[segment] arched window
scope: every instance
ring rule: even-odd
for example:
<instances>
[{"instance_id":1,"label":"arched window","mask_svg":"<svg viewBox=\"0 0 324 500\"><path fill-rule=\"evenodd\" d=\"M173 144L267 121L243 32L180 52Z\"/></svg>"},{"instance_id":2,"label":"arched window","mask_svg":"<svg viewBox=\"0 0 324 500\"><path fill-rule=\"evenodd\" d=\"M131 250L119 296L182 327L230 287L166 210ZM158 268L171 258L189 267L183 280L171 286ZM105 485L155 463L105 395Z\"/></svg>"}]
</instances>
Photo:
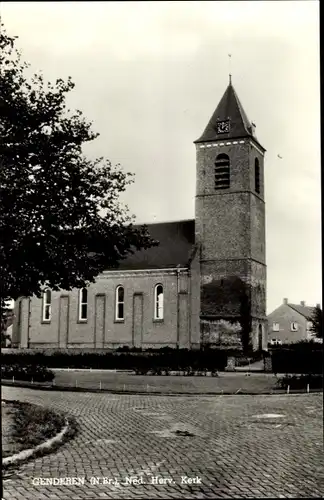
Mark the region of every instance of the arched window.
<instances>
[{"instance_id":1,"label":"arched window","mask_svg":"<svg viewBox=\"0 0 324 500\"><path fill-rule=\"evenodd\" d=\"M82 288L79 292L79 320L82 321L83 321L87 320L87 316L88 296L88 291L86 288Z\"/></svg>"},{"instance_id":2,"label":"arched window","mask_svg":"<svg viewBox=\"0 0 324 500\"><path fill-rule=\"evenodd\" d=\"M163 285L159 284L155 286L154 295L154 319L163 319L164 309L164 302Z\"/></svg>"},{"instance_id":3,"label":"arched window","mask_svg":"<svg viewBox=\"0 0 324 500\"><path fill-rule=\"evenodd\" d=\"M215 190L222 189L228 189L230 186L230 162L229 157L225 154L219 154L216 159L215 164Z\"/></svg>"},{"instance_id":4,"label":"arched window","mask_svg":"<svg viewBox=\"0 0 324 500\"><path fill-rule=\"evenodd\" d=\"M260 193L260 171L259 162L258 158L255 158L255 189L256 193Z\"/></svg>"},{"instance_id":5,"label":"arched window","mask_svg":"<svg viewBox=\"0 0 324 500\"><path fill-rule=\"evenodd\" d=\"M115 319L118 320L124 320L124 289L121 285L116 288L116 293L115 312Z\"/></svg>"},{"instance_id":6,"label":"arched window","mask_svg":"<svg viewBox=\"0 0 324 500\"><path fill-rule=\"evenodd\" d=\"M50 289L46 289L43 294L43 318L42 316L43 321L50 321L51 319L51 291Z\"/></svg>"}]
</instances>

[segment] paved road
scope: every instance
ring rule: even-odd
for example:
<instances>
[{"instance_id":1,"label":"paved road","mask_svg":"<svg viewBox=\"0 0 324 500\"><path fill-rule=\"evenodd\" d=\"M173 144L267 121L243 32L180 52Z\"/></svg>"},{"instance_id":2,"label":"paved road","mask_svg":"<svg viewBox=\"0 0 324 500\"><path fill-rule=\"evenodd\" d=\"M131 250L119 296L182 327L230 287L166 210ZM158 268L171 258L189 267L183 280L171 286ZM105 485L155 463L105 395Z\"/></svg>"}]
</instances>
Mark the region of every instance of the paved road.
<instances>
[{"instance_id":1,"label":"paved road","mask_svg":"<svg viewBox=\"0 0 324 500\"><path fill-rule=\"evenodd\" d=\"M80 425L80 431L77 437L52 454L35 460L20 467L17 473L4 481L4 498L12 500L84 499L123 498L142 499L165 498L268 498L324 497L324 472L322 410L322 395L313 394L269 396L218 396L170 397L49 392L5 387L1 389L3 398L40 403L55 409L67 411L76 417ZM50 479L58 478L66 483L73 480L79 484L37 485ZM91 478L98 478L100 484L92 485ZM154 484L161 480L166 484Z\"/></svg>"}]
</instances>

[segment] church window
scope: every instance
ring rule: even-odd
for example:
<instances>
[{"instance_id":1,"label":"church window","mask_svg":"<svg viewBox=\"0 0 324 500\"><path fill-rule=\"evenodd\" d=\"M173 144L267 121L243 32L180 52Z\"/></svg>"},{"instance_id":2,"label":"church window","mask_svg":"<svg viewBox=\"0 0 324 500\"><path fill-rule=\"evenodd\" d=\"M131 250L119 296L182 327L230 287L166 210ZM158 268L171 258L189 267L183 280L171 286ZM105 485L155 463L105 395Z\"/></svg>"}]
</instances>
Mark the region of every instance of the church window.
<instances>
[{"instance_id":1,"label":"church window","mask_svg":"<svg viewBox=\"0 0 324 500\"><path fill-rule=\"evenodd\" d=\"M296 322L292 322L291 325L291 331L294 332L298 331L298 323Z\"/></svg>"},{"instance_id":2,"label":"church window","mask_svg":"<svg viewBox=\"0 0 324 500\"><path fill-rule=\"evenodd\" d=\"M79 292L79 321L83 321L87 320L88 304L88 291L86 288L82 288Z\"/></svg>"},{"instance_id":3,"label":"church window","mask_svg":"<svg viewBox=\"0 0 324 500\"><path fill-rule=\"evenodd\" d=\"M118 286L116 290L116 304L115 319L118 320L124 320L124 289L122 286Z\"/></svg>"},{"instance_id":4,"label":"church window","mask_svg":"<svg viewBox=\"0 0 324 500\"><path fill-rule=\"evenodd\" d=\"M43 297L43 318L42 316L43 321L50 321L51 319L51 291L50 289L46 289L44 292Z\"/></svg>"},{"instance_id":5,"label":"church window","mask_svg":"<svg viewBox=\"0 0 324 500\"><path fill-rule=\"evenodd\" d=\"M273 325L273 326L272 330L275 331L279 331L279 323L274 322Z\"/></svg>"},{"instance_id":6,"label":"church window","mask_svg":"<svg viewBox=\"0 0 324 500\"><path fill-rule=\"evenodd\" d=\"M159 284L155 286L154 301L154 319L158 320L163 319L164 307L164 302L163 285Z\"/></svg>"},{"instance_id":7,"label":"church window","mask_svg":"<svg viewBox=\"0 0 324 500\"><path fill-rule=\"evenodd\" d=\"M256 193L260 194L260 171L259 162L258 158L255 158L255 189Z\"/></svg>"},{"instance_id":8,"label":"church window","mask_svg":"<svg viewBox=\"0 0 324 500\"><path fill-rule=\"evenodd\" d=\"M228 189L230 186L230 161L228 155L222 153L217 156L215 163L215 190L224 189Z\"/></svg>"}]
</instances>

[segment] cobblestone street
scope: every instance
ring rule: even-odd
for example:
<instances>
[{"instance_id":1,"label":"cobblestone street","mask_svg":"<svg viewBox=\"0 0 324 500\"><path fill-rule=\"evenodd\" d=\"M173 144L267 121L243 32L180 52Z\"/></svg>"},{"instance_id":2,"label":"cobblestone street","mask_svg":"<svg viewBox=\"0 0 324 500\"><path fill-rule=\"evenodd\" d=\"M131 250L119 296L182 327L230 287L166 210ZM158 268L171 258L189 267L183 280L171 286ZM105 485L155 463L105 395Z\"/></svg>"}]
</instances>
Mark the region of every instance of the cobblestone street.
<instances>
[{"instance_id":1,"label":"cobblestone street","mask_svg":"<svg viewBox=\"0 0 324 500\"><path fill-rule=\"evenodd\" d=\"M323 497L324 489L323 429L322 422L322 394L255 396L194 396L190 397L115 395L93 393L49 392L18 388L2 387L2 399L15 399L44 405L54 409L67 411L77 419L80 429L76 437L52 454L31 461L18 467L16 473L8 473L4 479L4 498L10 500L86 499L161 498L192 498ZM38 484L49 478L75 478L76 484L50 485ZM90 483L97 477L99 484Z\"/></svg>"}]
</instances>

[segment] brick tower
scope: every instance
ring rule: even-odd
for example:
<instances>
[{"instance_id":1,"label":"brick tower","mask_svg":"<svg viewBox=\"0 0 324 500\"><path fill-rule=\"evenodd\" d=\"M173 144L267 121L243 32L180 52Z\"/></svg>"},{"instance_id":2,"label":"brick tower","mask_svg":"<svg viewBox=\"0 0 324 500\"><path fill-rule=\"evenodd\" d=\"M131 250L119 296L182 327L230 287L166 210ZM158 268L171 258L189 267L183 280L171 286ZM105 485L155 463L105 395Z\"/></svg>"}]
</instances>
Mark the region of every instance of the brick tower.
<instances>
[{"instance_id":1,"label":"brick tower","mask_svg":"<svg viewBox=\"0 0 324 500\"><path fill-rule=\"evenodd\" d=\"M265 247L264 150L255 136L255 125L249 121L231 82L231 76L229 84L201 137L195 141L196 147L197 171L195 216L196 222L196 241L200 248L201 290L201 326L211 332L217 333L220 324L226 324L243 329L243 344L252 346L255 351L266 346L266 270Z\"/></svg>"}]
</instances>

